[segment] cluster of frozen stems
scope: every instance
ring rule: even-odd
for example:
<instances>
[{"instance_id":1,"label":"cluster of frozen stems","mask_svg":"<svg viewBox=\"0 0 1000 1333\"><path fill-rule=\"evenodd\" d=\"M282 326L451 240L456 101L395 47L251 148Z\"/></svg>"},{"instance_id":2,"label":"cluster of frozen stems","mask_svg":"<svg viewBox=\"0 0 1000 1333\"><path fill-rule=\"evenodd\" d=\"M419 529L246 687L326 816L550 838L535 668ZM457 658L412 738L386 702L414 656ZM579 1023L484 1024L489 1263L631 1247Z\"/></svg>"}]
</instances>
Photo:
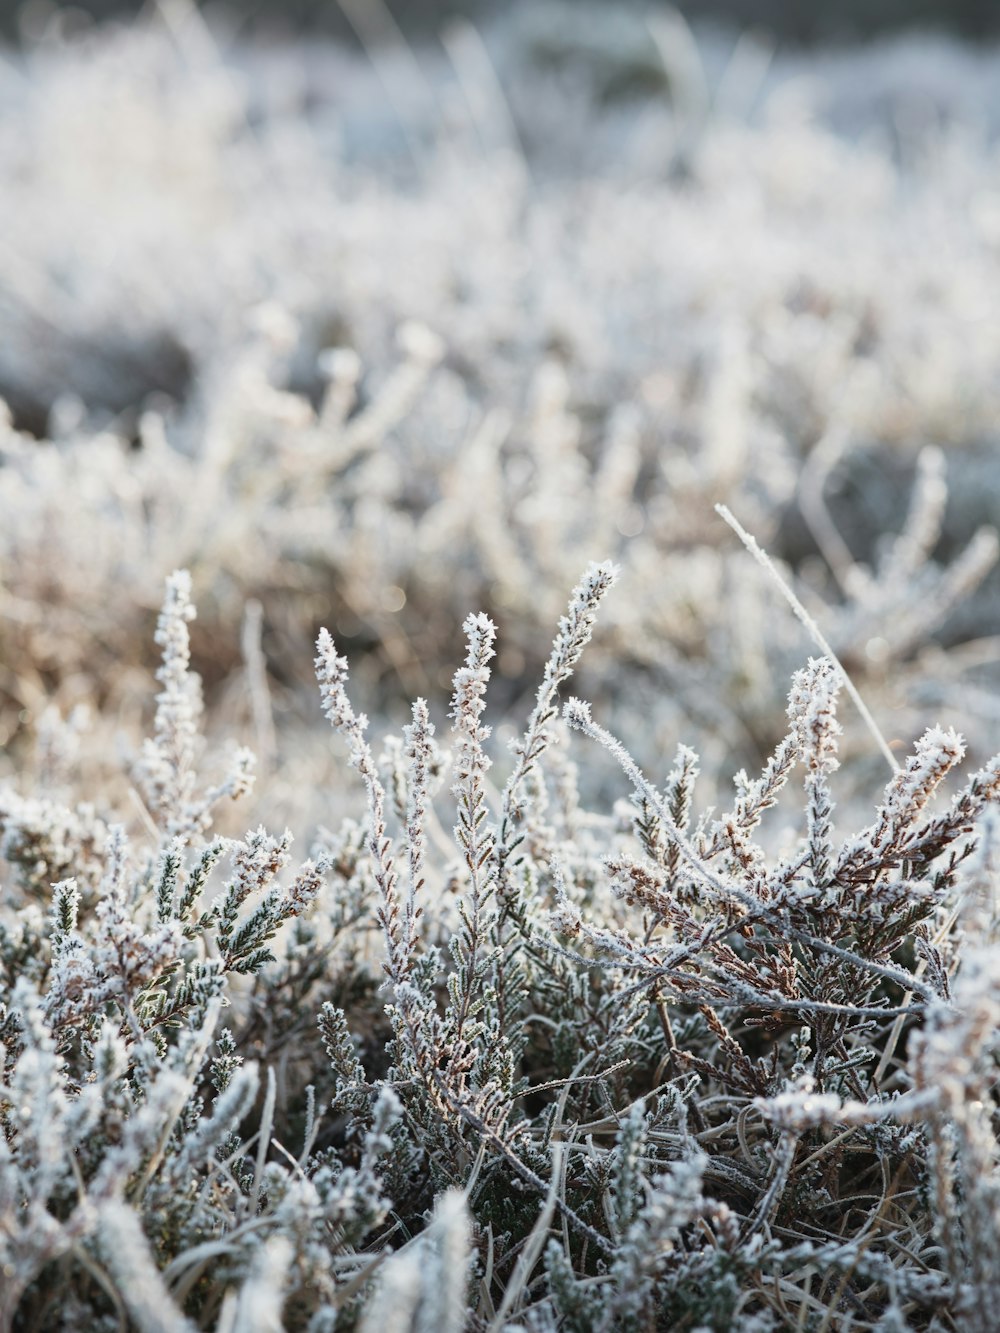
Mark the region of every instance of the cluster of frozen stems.
<instances>
[{"instance_id":1,"label":"cluster of frozen stems","mask_svg":"<svg viewBox=\"0 0 1000 1333\"><path fill-rule=\"evenodd\" d=\"M755 779L738 772L730 809L694 817L698 756L683 744L665 781L654 783L580 699L558 706L617 570L593 565L574 591L503 789L494 789L483 716L497 629L485 615L470 616L450 710L454 842L449 850L434 798L449 764L421 699L401 740L376 759L347 694L347 664L323 630L315 661L324 708L365 783L367 817L319 835L312 856L290 875L291 836L211 837L213 807L248 790L252 762L241 751L226 782L200 787L199 690L189 664L190 583L182 572L171 577L156 636L163 653L154 729L133 769L146 832L132 834L57 790L0 796L5 895L0 932L0 1328L371 1330L739 1328L987 1329L1000 1292L1000 1184L992 1073L1000 1008L995 925L1000 758L969 777L949 802L935 797L965 751L956 732L932 728L892 775L870 825L842 841L833 826L841 668L821 657L793 677L786 734ZM606 816L581 809L563 723L604 746L630 783L631 799ZM775 849L758 830L799 768L805 809L801 834Z\"/></svg>"}]
</instances>

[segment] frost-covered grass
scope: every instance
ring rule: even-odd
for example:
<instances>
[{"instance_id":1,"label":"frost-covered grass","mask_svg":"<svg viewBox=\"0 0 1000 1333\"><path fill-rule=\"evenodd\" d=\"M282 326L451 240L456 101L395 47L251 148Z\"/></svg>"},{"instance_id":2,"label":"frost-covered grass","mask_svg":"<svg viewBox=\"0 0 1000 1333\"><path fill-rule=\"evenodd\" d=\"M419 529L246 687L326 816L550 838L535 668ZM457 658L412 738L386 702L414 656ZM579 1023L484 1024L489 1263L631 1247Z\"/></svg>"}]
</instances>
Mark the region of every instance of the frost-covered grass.
<instances>
[{"instance_id":1,"label":"frost-covered grass","mask_svg":"<svg viewBox=\"0 0 1000 1333\"><path fill-rule=\"evenodd\" d=\"M454 28L442 46L378 56L391 101L365 60L334 49L214 49L191 15L172 4L171 21L46 42L0 68L0 164L6 219L0 257L0 390L15 424L2 438L0 554L4 571L2 737L20 749L28 716L95 700L131 729L149 694L151 628L165 575L190 568L200 607L195 650L220 729L246 723L242 647L257 625L280 732L254 741L296 788L312 728L311 639L323 619L350 646L365 706L403 710L410 696L446 692L467 612L484 609L505 629L497 681L504 705L526 698L564 594L590 559L612 555L631 575L587 684L625 682L646 725L629 737L648 759L694 727L713 776L760 760L782 732L782 687L810 645L713 512L720 501L802 580L800 591L894 739L906 742L943 709L986 755L1000 745L996 706L994 537L994 468L1000 341L995 174L996 67L990 55L916 42L853 57L767 57L752 41L706 43L702 59L671 23L614 29L532 5L484 32ZM660 74L644 97L622 96L622 80L644 70ZM248 599L263 610L243 631Z\"/></svg>"},{"instance_id":2,"label":"frost-covered grass","mask_svg":"<svg viewBox=\"0 0 1000 1333\"><path fill-rule=\"evenodd\" d=\"M0 66L0 398L0 1062L0 1328L420 1330L992 1329L1000 1260L995 1106L998 639L996 420L1000 419L996 55L916 39L861 53L770 57L754 40L692 35L666 10L647 25L578 6L527 5L414 50L389 42L366 60L329 45L259 49L211 35L177 2L143 25L46 38Z\"/></svg>"}]
</instances>

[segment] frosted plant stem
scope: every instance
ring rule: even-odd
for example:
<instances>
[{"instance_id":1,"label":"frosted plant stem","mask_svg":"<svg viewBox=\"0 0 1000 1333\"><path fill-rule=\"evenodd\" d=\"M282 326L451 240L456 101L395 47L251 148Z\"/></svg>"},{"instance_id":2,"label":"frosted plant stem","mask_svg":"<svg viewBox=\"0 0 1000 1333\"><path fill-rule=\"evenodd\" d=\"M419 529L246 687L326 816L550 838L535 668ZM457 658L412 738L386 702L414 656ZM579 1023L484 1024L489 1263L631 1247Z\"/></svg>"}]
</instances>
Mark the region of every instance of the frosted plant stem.
<instances>
[{"instance_id":1,"label":"frosted plant stem","mask_svg":"<svg viewBox=\"0 0 1000 1333\"><path fill-rule=\"evenodd\" d=\"M913 976L898 968L877 963L795 927L777 911L770 911L749 893L734 883L726 881L707 864L676 824L671 813L620 741L591 718L588 705L577 699L570 699L564 706L564 717L569 725L599 742L618 763L637 791L644 795L677 845L684 859L721 901L733 898L751 913L755 913L785 933L820 951L881 976L919 994L927 1003L938 999L927 987L917 984Z\"/></svg>"},{"instance_id":2,"label":"frosted plant stem","mask_svg":"<svg viewBox=\"0 0 1000 1333\"><path fill-rule=\"evenodd\" d=\"M502 1333L503 1328L508 1327L507 1318L518 1300L522 1299L530 1276L543 1250L557 1205L560 1188L564 1182L563 1144L555 1141L552 1145L552 1170L549 1188L538 1217L519 1257L516 1267L495 1317L488 1327L487 1333Z\"/></svg>"},{"instance_id":3,"label":"frosted plant stem","mask_svg":"<svg viewBox=\"0 0 1000 1333\"><path fill-rule=\"evenodd\" d=\"M882 753L894 773L899 772L900 768L876 722L845 669L816 622L809 614L787 582L783 579L766 553L751 534L746 531L727 507L718 503L714 509L732 529L779 589L800 621L826 656L830 658L837 669L849 694Z\"/></svg>"}]
</instances>

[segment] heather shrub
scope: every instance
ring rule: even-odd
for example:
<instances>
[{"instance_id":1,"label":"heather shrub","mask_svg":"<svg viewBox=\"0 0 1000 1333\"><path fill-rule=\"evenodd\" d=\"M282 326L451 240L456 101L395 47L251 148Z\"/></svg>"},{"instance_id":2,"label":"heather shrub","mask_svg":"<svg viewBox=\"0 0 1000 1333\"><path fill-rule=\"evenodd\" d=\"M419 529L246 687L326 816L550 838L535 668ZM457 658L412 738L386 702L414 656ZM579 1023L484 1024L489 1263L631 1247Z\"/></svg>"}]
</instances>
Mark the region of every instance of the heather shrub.
<instances>
[{"instance_id":1,"label":"heather shrub","mask_svg":"<svg viewBox=\"0 0 1000 1333\"><path fill-rule=\"evenodd\" d=\"M668 772L654 783L582 700L564 694L618 571L609 564L590 566L563 615L528 721L496 786L484 712L497 633L486 615L466 618L466 659L454 674L449 745L443 749L421 698L400 740L377 758L348 694L348 664L323 629L315 657L322 704L365 790L365 813L319 833L307 859L292 867L292 833L214 836L214 807L247 793L253 760L238 751L229 778L206 787L200 775L199 685L190 665L190 578L172 575L155 634L162 656L153 732L132 763L136 801L121 821L101 806L75 804L71 779L0 799L5 894L0 929L0 1231L3 1326L265 1329L783 1327L988 1328L998 1254L992 1089L998 758L956 782L950 800L937 799L966 750L955 730L931 727L892 773L868 822L846 837L834 830L843 671L831 658L810 659L791 679L786 733L756 779L739 771L724 814L698 808L698 754L682 743ZM629 794L608 810L583 806L566 727L609 752ZM799 823L772 837L765 824L796 784Z\"/></svg>"},{"instance_id":2,"label":"heather shrub","mask_svg":"<svg viewBox=\"0 0 1000 1333\"><path fill-rule=\"evenodd\" d=\"M996 319L996 56L935 43L799 57L688 30L677 16L524 4L411 49L386 27L364 57L332 45L260 47L206 28L192 6L169 2L138 24L93 30L35 11L36 39L0 67L0 174L7 206L0 276L0 1329L485 1331L992 1330L1000 1257L996 1098L997 960Z\"/></svg>"}]
</instances>

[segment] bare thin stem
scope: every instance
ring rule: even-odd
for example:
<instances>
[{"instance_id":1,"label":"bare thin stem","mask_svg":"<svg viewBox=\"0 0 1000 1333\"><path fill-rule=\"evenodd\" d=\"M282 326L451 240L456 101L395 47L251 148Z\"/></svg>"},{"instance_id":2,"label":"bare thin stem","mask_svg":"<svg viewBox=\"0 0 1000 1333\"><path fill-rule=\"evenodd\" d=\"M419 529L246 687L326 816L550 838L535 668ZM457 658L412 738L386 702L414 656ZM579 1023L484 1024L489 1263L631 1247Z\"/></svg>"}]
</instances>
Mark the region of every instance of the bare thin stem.
<instances>
[{"instance_id":1,"label":"bare thin stem","mask_svg":"<svg viewBox=\"0 0 1000 1333\"><path fill-rule=\"evenodd\" d=\"M770 558L751 534L746 531L725 504L716 504L715 510L732 529L775 584L795 614L824 654L832 661L839 673L848 692L880 750L893 772L899 771L899 765L868 708L825 636L786 581L782 578Z\"/></svg>"}]
</instances>

